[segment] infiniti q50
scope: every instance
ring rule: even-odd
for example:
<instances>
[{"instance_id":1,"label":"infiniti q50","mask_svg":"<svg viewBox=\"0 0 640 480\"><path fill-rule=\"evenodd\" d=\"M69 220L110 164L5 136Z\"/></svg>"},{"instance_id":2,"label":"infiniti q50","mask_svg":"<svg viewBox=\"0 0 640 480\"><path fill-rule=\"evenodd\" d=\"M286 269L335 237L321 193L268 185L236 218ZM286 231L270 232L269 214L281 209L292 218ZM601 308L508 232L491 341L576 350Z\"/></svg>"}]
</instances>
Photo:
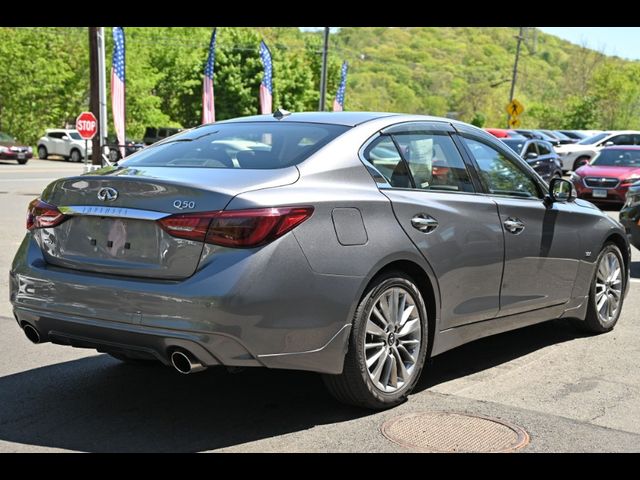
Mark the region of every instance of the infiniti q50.
<instances>
[{"instance_id":1,"label":"infiniti q50","mask_svg":"<svg viewBox=\"0 0 640 480\"><path fill-rule=\"evenodd\" d=\"M571 318L588 331L600 333L611 330L618 320L628 285L630 250L623 227L587 201L579 200L568 181L554 178L549 187L525 161L490 134L461 122L426 116L358 112L278 114L273 116L246 117L206 125L182 132L128 157L118 165L52 182L28 207L27 232L10 271L10 296L17 322L30 340L96 349L127 362L156 361L188 374L214 365L308 370L321 373L330 392L343 402L371 408L387 408L402 402L414 387L428 358L482 337L557 318Z\"/></svg>"}]
</instances>

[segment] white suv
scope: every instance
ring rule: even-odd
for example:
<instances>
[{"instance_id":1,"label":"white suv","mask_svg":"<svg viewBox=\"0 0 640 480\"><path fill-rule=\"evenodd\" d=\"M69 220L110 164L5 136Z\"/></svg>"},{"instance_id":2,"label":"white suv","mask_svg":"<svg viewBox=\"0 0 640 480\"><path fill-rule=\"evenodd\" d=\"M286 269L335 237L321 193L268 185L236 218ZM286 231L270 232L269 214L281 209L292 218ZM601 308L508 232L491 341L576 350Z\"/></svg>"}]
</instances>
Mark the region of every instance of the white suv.
<instances>
[{"instance_id":1,"label":"white suv","mask_svg":"<svg viewBox=\"0 0 640 480\"><path fill-rule=\"evenodd\" d=\"M52 155L57 155L73 162L81 162L85 157L85 141L76 130L70 129L48 129L43 137L38 140L38 155L40 159L45 159ZM90 156L92 152L92 142L88 141L88 155Z\"/></svg>"},{"instance_id":2,"label":"white suv","mask_svg":"<svg viewBox=\"0 0 640 480\"><path fill-rule=\"evenodd\" d=\"M557 146L555 150L558 154L562 163L562 168L563 172L575 170L592 159L600 150L606 146L617 145L640 145L640 131L611 131L599 133L576 143Z\"/></svg>"}]
</instances>

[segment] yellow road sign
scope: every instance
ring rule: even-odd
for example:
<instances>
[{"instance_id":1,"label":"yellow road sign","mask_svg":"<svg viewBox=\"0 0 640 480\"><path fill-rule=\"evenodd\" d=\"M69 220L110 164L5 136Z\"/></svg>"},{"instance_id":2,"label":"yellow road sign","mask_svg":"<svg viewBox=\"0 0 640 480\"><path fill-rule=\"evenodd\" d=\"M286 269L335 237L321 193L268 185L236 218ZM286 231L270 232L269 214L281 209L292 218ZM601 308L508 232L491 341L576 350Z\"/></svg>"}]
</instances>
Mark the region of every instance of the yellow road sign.
<instances>
[{"instance_id":1,"label":"yellow road sign","mask_svg":"<svg viewBox=\"0 0 640 480\"><path fill-rule=\"evenodd\" d=\"M521 123L521 121L516 117L510 117L509 122L508 122L510 127L512 128L516 128L520 127Z\"/></svg>"},{"instance_id":2,"label":"yellow road sign","mask_svg":"<svg viewBox=\"0 0 640 480\"><path fill-rule=\"evenodd\" d=\"M506 111L511 117L516 117L522 114L524 110L524 106L516 99L515 98L507 105L506 110Z\"/></svg>"}]
</instances>

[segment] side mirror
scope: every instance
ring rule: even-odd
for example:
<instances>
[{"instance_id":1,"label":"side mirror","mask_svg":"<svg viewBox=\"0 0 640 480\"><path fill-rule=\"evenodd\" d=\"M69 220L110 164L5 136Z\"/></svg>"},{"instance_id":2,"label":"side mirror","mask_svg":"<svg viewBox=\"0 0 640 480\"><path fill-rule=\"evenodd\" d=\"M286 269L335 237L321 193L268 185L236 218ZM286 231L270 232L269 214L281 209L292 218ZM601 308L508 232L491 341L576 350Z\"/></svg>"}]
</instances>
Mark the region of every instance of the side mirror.
<instances>
[{"instance_id":1,"label":"side mirror","mask_svg":"<svg viewBox=\"0 0 640 480\"><path fill-rule=\"evenodd\" d=\"M65 134L65 136L64 134L61 138L64 140L69 140L70 138L69 136Z\"/></svg>"},{"instance_id":2,"label":"side mirror","mask_svg":"<svg viewBox=\"0 0 640 480\"><path fill-rule=\"evenodd\" d=\"M608 141L604 143L605 148L606 147L615 145L614 144L614 142L612 141Z\"/></svg>"},{"instance_id":3,"label":"side mirror","mask_svg":"<svg viewBox=\"0 0 640 480\"><path fill-rule=\"evenodd\" d=\"M526 160L533 160L538 158L538 154L534 152L530 152L526 154L525 157Z\"/></svg>"},{"instance_id":4,"label":"side mirror","mask_svg":"<svg viewBox=\"0 0 640 480\"><path fill-rule=\"evenodd\" d=\"M556 202L565 203L572 202L575 200L576 196L575 190L573 184L569 181L565 179L559 178L553 178L550 183L549 190L549 199L552 203Z\"/></svg>"}]
</instances>

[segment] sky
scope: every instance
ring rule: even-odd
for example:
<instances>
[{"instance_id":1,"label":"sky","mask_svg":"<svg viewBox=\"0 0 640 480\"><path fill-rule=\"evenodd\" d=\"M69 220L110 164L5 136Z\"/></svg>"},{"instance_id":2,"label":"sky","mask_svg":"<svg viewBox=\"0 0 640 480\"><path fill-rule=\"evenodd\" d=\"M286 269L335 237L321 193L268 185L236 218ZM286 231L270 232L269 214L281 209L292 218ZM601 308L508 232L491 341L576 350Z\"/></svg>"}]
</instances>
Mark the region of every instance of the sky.
<instances>
[{"instance_id":1,"label":"sky","mask_svg":"<svg viewBox=\"0 0 640 480\"><path fill-rule=\"evenodd\" d=\"M579 45L584 45L589 48L601 51L607 55L615 55L623 58L636 60L640 59L640 27L537 27L542 31L559 37Z\"/></svg>"}]
</instances>

